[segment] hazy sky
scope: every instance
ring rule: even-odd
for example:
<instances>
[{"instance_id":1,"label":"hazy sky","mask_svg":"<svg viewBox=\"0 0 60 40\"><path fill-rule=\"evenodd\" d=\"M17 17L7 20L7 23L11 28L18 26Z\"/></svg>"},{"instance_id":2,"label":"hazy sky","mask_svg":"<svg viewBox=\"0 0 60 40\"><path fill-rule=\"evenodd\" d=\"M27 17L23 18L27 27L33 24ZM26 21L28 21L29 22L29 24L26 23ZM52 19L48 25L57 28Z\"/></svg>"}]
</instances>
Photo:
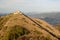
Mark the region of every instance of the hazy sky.
<instances>
[{"instance_id":1,"label":"hazy sky","mask_svg":"<svg viewBox=\"0 0 60 40\"><path fill-rule=\"evenodd\" d=\"M23 12L55 12L60 11L60 0L0 0L0 12L5 12L6 13L11 12L17 10L21 10Z\"/></svg>"}]
</instances>

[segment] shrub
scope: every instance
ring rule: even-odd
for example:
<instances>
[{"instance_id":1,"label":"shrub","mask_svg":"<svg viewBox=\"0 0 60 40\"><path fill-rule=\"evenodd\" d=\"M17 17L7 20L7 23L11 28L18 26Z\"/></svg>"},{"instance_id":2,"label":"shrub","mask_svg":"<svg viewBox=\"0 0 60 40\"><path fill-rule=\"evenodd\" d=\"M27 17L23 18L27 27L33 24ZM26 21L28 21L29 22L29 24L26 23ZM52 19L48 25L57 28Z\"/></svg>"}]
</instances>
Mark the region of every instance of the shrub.
<instances>
[{"instance_id":1,"label":"shrub","mask_svg":"<svg viewBox=\"0 0 60 40\"><path fill-rule=\"evenodd\" d=\"M18 37L29 33L29 31L24 28L20 27L22 26L16 25L15 26L9 27L7 25L7 30L6 28L3 36L3 37L0 36L1 39L0 40L16 40Z\"/></svg>"}]
</instances>

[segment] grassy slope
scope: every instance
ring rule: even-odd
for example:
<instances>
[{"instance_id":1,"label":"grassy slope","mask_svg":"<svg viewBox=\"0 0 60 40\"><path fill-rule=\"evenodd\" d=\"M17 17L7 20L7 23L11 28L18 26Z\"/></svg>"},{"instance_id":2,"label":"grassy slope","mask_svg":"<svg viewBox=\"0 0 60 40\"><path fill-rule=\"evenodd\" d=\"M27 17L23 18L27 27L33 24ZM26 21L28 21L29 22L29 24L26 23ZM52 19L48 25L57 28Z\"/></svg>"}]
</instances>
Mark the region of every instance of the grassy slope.
<instances>
[{"instance_id":1,"label":"grassy slope","mask_svg":"<svg viewBox=\"0 0 60 40\"><path fill-rule=\"evenodd\" d=\"M16 15L15 14L9 14L9 15L5 16L2 17L3 19L0 21L0 27L2 27L0 31L0 40L16 40L17 39L21 40L19 38L22 36L23 36L22 38L24 37L24 35L27 35L31 33L33 34L37 34L37 35L35 35L36 36L36 38L38 40L38 38L37 37L39 37L40 38L40 35L41 37L43 36L43 39L40 40L58 40L47 32L44 30L40 28L37 25L27 18L25 16L19 14L16 14ZM34 35L32 37L33 40L35 40L33 38L35 38L35 37L33 37ZM31 36L29 35L30 38ZM37 36L38 34L39 36ZM29 38L29 39L31 39ZM1 19L1 18L0 18ZM3 24L3 25L2 24ZM1 25L2 25L2 26ZM42 35L42 36L41 35ZM26 36L25 36L26 37ZM27 37L28 38L28 37Z\"/></svg>"},{"instance_id":2,"label":"grassy slope","mask_svg":"<svg viewBox=\"0 0 60 40\"><path fill-rule=\"evenodd\" d=\"M55 28L59 30L60 32L60 24L54 26L57 26Z\"/></svg>"}]
</instances>

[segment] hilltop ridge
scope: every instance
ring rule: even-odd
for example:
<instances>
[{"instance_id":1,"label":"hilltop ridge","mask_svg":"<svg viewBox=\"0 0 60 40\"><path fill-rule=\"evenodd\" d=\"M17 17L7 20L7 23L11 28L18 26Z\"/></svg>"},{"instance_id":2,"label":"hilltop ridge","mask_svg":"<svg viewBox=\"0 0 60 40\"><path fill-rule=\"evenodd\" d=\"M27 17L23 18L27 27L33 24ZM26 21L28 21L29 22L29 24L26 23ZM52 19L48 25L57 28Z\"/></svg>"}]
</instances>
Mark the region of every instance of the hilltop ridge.
<instances>
[{"instance_id":1,"label":"hilltop ridge","mask_svg":"<svg viewBox=\"0 0 60 40\"><path fill-rule=\"evenodd\" d=\"M32 18L31 18L24 14L20 11L15 11L17 12L14 12L10 14L4 15L6 16L1 16L0 19L0 40L60 40L59 37L60 39L60 31L59 31L53 27L51 27L53 26L44 21L40 19Z\"/></svg>"}]
</instances>

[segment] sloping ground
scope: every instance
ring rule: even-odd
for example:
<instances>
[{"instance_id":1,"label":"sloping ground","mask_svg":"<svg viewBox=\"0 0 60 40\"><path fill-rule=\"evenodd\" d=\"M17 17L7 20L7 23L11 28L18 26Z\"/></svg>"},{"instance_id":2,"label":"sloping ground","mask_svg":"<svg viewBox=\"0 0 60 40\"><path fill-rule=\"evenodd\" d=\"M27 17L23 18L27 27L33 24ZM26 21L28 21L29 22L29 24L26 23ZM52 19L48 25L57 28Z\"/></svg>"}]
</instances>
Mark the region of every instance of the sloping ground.
<instances>
[{"instance_id":1,"label":"sloping ground","mask_svg":"<svg viewBox=\"0 0 60 40\"><path fill-rule=\"evenodd\" d=\"M18 39L16 40L51 40L53 39L49 39L49 35L48 38L43 36L44 35L34 34L29 34L27 35L26 35L18 37Z\"/></svg>"},{"instance_id":2,"label":"sloping ground","mask_svg":"<svg viewBox=\"0 0 60 40\"><path fill-rule=\"evenodd\" d=\"M58 30L48 23L42 20L38 19L33 19L38 23L44 28L48 30L54 34L58 37L60 37L60 32Z\"/></svg>"},{"instance_id":3,"label":"sloping ground","mask_svg":"<svg viewBox=\"0 0 60 40\"><path fill-rule=\"evenodd\" d=\"M60 32L60 24L56 24L58 25L54 25L56 29L58 29Z\"/></svg>"},{"instance_id":4,"label":"sloping ground","mask_svg":"<svg viewBox=\"0 0 60 40\"><path fill-rule=\"evenodd\" d=\"M0 16L0 31L4 25L5 25L8 20L9 22L10 17L14 16L13 15L12 13L10 14L9 14L5 16Z\"/></svg>"},{"instance_id":5,"label":"sloping ground","mask_svg":"<svg viewBox=\"0 0 60 40\"><path fill-rule=\"evenodd\" d=\"M17 12L15 14L9 14L9 15L3 16L0 19L2 19L0 22L0 25L2 25L3 24L3 26L0 26L1 27L1 30L0 30L0 40L24 40L25 38L26 40L58 40L59 39L50 34L50 33L43 29L39 26L37 24L30 20L29 18L28 18L22 14L20 13L20 14ZM37 22L37 23L48 30L52 33L58 37L60 36L60 33L59 33L60 32L48 24L48 23L45 23L44 21L38 19L32 19ZM41 22L39 23L39 22ZM3 19L2 18L3 18ZM37 21L38 21L38 22ZM41 24L42 23L42 24ZM48 27L47 27L48 26Z\"/></svg>"}]
</instances>

